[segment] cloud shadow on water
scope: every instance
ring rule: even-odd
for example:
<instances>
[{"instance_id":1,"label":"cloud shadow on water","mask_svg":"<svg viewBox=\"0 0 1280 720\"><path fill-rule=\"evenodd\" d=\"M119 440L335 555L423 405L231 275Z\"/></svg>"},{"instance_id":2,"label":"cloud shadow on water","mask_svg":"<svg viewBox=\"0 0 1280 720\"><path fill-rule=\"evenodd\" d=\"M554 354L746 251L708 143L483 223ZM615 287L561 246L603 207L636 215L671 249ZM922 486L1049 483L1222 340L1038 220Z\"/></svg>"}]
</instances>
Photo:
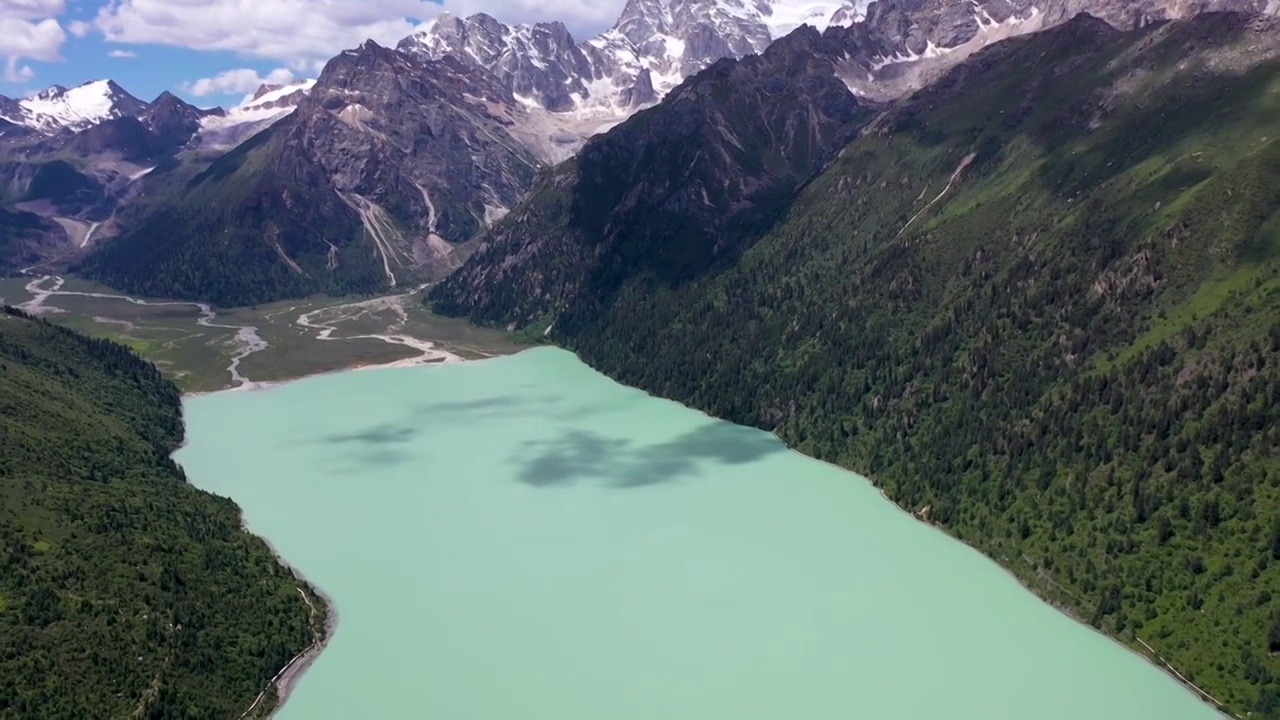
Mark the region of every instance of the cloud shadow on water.
<instances>
[{"instance_id":1,"label":"cloud shadow on water","mask_svg":"<svg viewBox=\"0 0 1280 720\"><path fill-rule=\"evenodd\" d=\"M618 487L650 485L694 473L702 460L724 463L748 461L777 448L771 447L772 439L749 430L718 421L709 423L672 441L644 446L625 438L613 438L589 431L567 430L556 441L528 444L519 461L522 467L519 480L535 486L564 485L588 478L600 478ZM308 445L329 446L340 454L330 468L340 475L372 466L392 467L412 462L416 456L405 449L442 424L473 428L476 433L485 433L490 421L507 418L526 420L531 416L550 421L581 420L583 416L627 410L629 403L567 403L563 396L547 395L496 395L465 400L429 402L416 405L398 422L385 422L314 436L304 441Z\"/></svg>"},{"instance_id":2,"label":"cloud shadow on water","mask_svg":"<svg viewBox=\"0 0 1280 720\"><path fill-rule=\"evenodd\" d=\"M384 423L370 428L351 432L330 434L317 439L320 444L343 444L354 443L372 445L390 445L408 443L418 431L414 428L406 425L399 425L391 423Z\"/></svg>"},{"instance_id":3,"label":"cloud shadow on water","mask_svg":"<svg viewBox=\"0 0 1280 720\"><path fill-rule=\"evenodd\" d=\"M532 397L516 395L496 395L468 400L430 402L419 405L415 408L415 414L431 418L444 416L449 417L461 415L470 417L496 415L527 411L529 408L556 401L553 397Z\"/></svg>"},{"instance_id":4,"label":"cloud shadow on water","mask_svg":"<svg viewBox=\"0 0 1280 720\"><path fill-rule=\"evenodd\" d=\"M785 449L783 444L766 433L720 421L708 422L672 440L649 444L638 444L628 439L612 437L590 431L572 430L553 440L525 443L525 452L532 454L532 459L522 454L517 460L521 465L519 481L534 487L554 487L572 485L582 481L598 481L615 488L635 488L676 481L698 475L708 465L729 466L749 463Z\"/></svg>"}]
</instances>

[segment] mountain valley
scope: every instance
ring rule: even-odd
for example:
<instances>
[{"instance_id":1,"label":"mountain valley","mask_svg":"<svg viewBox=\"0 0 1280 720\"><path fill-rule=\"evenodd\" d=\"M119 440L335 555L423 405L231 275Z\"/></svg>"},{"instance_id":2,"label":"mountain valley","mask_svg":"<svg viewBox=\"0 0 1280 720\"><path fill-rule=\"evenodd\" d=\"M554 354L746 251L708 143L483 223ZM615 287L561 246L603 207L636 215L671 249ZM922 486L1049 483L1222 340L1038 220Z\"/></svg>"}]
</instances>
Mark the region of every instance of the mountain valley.
<instances>
[{"instance_id":1,"label":"mountain valley","mask_svg":"<svg viewBox=\"0 0 1280 720\"><path fill-rule=\"evenodd\" d=\"M146 103L106 80L0 101L0 277L0 301L20 308L0 319L0 352L7 334L63 354L87 342L92 367L119 362L169 412L173 390L120 357L125 352L27 317L27 313L129 345L189 392L241 388L361 365L422 364L507 354L540 342L564 347L610 378L723 419L767 431L802 453L863 474L906 513L979 549L1046 601L1142 654L1227 717L1280 719L1280 19L1267 0L963 0L813 0L629 0L613 27L580 43L561 22L509 26L489 15L441 15L391 47L369 41L331 57L315 79L261 88L231 109L201 109L168 92ZM297 602L270 647L272 665L314 638ZM28 390L63 385L64 368L11 351ZM258 563L279 609L298 590L277 566ZM265 670L224 680L239 697ZM103 410L81 398L85 418Z\"/></svg>"},{"instance_id":2,"label":"mountain valley","mask_svg":"<svg viewBox=\"0 0 1280 720\"><path fill-rule=\"evenodd\" d=\"M242 305L321 293L373 293L436 280L458 267L475 246L477 236L521 202L538 176L575 155L584 143L642 109L653 106L680 84L715 62L758 53L803 23L823 32L820 52L832 75L869 107L901 97L993 41L1053 26L1085 10L1121 28L1214 8L1263 11L1259 0L1213 0L1191 8L1158 0L1136 4L1095 0L1048 3L870 3L745 3L740 0L632 0L609 30L579 44L559 22L510 27L483 13L465 18L444 14L390 49L371 42L333 57L317 79L261 89L232 110L196 108L167 93L146 104L108 80L70 88L55 87L23 100L0 99L0 206L19 215L14 230L5 230L0 268L68 270L132 293ZM42 178L57 178L54 193Z\"/></svg>"}]
</instances>

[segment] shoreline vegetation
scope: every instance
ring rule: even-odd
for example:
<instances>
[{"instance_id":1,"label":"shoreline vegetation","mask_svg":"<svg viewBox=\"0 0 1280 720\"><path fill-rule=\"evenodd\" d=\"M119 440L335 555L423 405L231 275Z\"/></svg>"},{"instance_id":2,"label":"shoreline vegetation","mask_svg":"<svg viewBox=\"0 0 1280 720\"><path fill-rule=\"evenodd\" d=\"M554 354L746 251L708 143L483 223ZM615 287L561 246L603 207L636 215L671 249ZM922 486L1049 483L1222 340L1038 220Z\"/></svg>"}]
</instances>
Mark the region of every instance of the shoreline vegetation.
<instances>
[{"instance_id":1,"label":"shoreline vegetation","mask_svg":"<svg viewBox=\"0 0 1280 720\"><path fill-rule=\"evenodd\" d=\"M0 549L0 704L16 718L238 716L275 665L320 647L324 635L317 625L329 616L321 595L281 561L264 539L244 529L242 513L234 501L194 487L172 456L187 436L179 388L157 367L121 343L85 335L6 305L0 319Z\"/></svg>"},{"instance_id":2,"label":"shoreline vegetation","mask_svg":"<svg viewBox=\"0 0 1280 720\"><path fill-rule=\"evenodd\" d=\"M239 718L269 718L274 716L287 700L291 692L311 665L317 660L333 636L337 626L337 614L331 598L308 580L296 567L288 563L265 536L255 534L270 547L278 563L292 573L299 583L297 590L311 611L310 624L312 639L310 644L287 662L267 683ZM246 526L245 531L254 534Z\"/></svg>"},{"instance_id":3,"label":"shoreline vegetation","mask_svg":"<svg viewBox=\"0 0 1280 720\"><path fill-rule=\"evenodd\" d=\"M1245 716L1232 711L1226 705L1183 675L1153 647L1134 633L1133 638L1138 644L1126 642L1120 636L1093 625L1079 612L1080 600L1040 568L1033 576L1021 574L1008 556L993 557L941 525L929 520L929 505L915 511L896 501L869 475L811 455L785 441L777 432L770 432L788 450L846 473L854 474L872 486L883 500L908 517L985 557L1038 600L1058 611L1083 628L1096 633L1155 666L1223 717L1235 717L1240 720L1245 720ZM1025 554L1021 559L1031 569L1032 563ZM652 397L660 397L642 388L635 388ZM1062 600L1063 596L1071 598L1071 602Z\"/></svg>"}]
</instances>

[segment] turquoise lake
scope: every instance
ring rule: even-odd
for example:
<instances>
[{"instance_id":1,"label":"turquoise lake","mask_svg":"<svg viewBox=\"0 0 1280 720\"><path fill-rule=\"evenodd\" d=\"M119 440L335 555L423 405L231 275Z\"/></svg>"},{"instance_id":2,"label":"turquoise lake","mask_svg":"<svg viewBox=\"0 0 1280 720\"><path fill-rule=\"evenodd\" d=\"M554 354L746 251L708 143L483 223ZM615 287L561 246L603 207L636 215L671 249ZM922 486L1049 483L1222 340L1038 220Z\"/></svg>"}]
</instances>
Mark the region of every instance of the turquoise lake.
<instances>
[{"instance_id":1,"label":"turquoise lake","mask_svg":"<svg viewBox=\"0 0 1280 720\"><path fill-rule=\"evenodd\" d=\"M339 619L335 636L276 715L285 720L360 718L563 720L698 719L1187 720L1218 716L1150 663L1038 601L992 561L896 509L862 478L791 452L769 434L732 425L614 383L562 350L542 348L484 362L338 373L306 379L268 390L201 395L185 402L189 443L177 455L194 484L238 501L249 525L332 599Z\"/></svg>"}]
</instances>

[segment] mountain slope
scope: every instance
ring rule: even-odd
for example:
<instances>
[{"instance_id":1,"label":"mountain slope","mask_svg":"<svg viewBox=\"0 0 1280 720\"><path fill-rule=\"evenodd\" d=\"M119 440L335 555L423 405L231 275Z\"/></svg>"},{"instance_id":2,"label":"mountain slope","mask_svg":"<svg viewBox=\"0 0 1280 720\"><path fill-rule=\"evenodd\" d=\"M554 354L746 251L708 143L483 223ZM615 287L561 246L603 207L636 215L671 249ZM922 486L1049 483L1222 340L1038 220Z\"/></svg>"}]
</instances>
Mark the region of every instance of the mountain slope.
<instances>
[{"instance_id":1,"label":"mountain slope","mask_svg":"<svg viewBox=\"0 0 1280 720\"><path fill-rule=\"evenodd\" d=\"M181 152L194 137L203 119L220 114L222 110L201 110L165 91L150 104L135 99L110 81L97 81L66 90L56 86L23 101L0 102L0 116L7 112L19 122L0 121L0 205L7 214L35 214L44 219L37 223L24 223L25 249L36 253L17 261L21 266L59 264L91 250L95 242L111 238L118 230L114 214L141 194L138 180L161 162Z\"/></svg>"},{"instance_id":2,"label":"mountain slope","mask_svg":"<svg viewBox=\"0 0 1280 720\"><path fill-rule=\"evenodd\" d=\"M125 290L146 295L208 300L225 305L240 305L320 292L368 292L410 285L457 266L452 243L466 240L517 200L537 172L537 160L509 136L501 89L478 82L456 61L412 63L403 55L369 42L330 61L295 111L190 177L190 167L174 162L144 178L149 197L132 208L122 235L76 267L79 272Z\"/></svg>"},{"instance_id":3,"label":"mountain slope","mask_svg":"<svg viewBox=\"0 0 1280 720\"><path fill-rule=\"evenodd\" d=\"M502 307L500 312L525 323L564 302L601 300L628 278L625 273L640 267L665 283L677 284L732 261L776 220L798 190L871 116L875 106L857 100L834 75L830 44L812 28L802 28L770 47L763 55L718 63L682 84L661 103L588 143L579 156L543 178L531 193L531 199L487 234L470 262L445 281L438 298L442 310L455 312L464 306Z\"/></svg>"},{"instance_id":4,"label":"mountain slope","mask_svg":"<svg viewBox=\"0 0 1280 720\"><path fill-rule=\"evenodd\" d=\"M493 323L550 327L549 335L615 378L736 421L771 429L802 451L870 474L894 501L991 555L1046 597L1145 653L1153 651L1232 712L1280 718L1280 264L1280 137L1280 30L1275 19L1217 13L1124 34L1091 17L990 46L874 121L792 205L787 217L728 267L674 286L643 259L597 260L591 277L610 279L602 293L589 281L566 293L547 292L544 279L579 258L536 252L559 228L499 226L504 252L478 252L457 275L430 293L437 308ZM540 214L537 196L506 222Z\"/></svg>"},{"instance_id":5,"label":"mountain slope","mask_svg":"<svg viewBox=\"0 0 1280 720\"><path fill-rule=\"evenodd\" d=\"M483 13L464 19L444 15L391 50L369 43L331 59L318 81L267 89L231 112L154 108L174 98L130 105L111 82L48 91L47 104L96 89L100 113L61 112L57 133L0 127L0 146L18 148L17 164L48 160L51 143L78 158L77 169L101 187L99 201L68 206L34 197L19 209L46 215L66 227L66 243L49 259L57 266L102 251L77 266L94 278L136 292L240 304L320 292L387 290L432 280L456 268L475 236L520 202L543 166L570 158L590 136L655 103L689 77L719 60L761 53L781 34L805 22L822 29L821 56L852 94L870 103L900 98L992 41L1056 24L1083 7L1124 28L1208 8L1265 9L1267 0L1143 0L1138 4L1111 0L996 0L955 3L938 0L890 0L869 4L843 0L631 0L610 30L579 44L559 22L510 27ZM255 162L245 164L234 148L260 131L274 133L247 150ZM188 197L188 181L212 162L219 164ZM25 173L0 160L0 181ZM305 204L287 192L305 186ZM381 280L368 271L380 264Z\"/></svg>"},{"instance_id":6,"label":"mountain slope","mask_svg":"<svg viewBox=\"0 0 1280 720\"><path fill-rule=\"evenodd\" d=\"M23 316L7 307L0 315L0 716L17 718L162 717L207 718L240 716L283 664L312 642L311 612L299 591L306 587L279 565L264 542L242 530L240 511L231 501L194 489L168 456L183 440L179 391L153 367L123 346Z\"/></svg>"},{"instance_id":7,"label":"mountain slope","mask_svg":"<svg viewBox=\"0 0 1280 720\"><path fill-rule=\"evenodd\" d=\"M54 222L29 212L13 211L0 207L0 276L37 264L45 255L56 247L56 241L51 242L49 238L57 235L62 230Z\"/></svg>"}]
</instances>

